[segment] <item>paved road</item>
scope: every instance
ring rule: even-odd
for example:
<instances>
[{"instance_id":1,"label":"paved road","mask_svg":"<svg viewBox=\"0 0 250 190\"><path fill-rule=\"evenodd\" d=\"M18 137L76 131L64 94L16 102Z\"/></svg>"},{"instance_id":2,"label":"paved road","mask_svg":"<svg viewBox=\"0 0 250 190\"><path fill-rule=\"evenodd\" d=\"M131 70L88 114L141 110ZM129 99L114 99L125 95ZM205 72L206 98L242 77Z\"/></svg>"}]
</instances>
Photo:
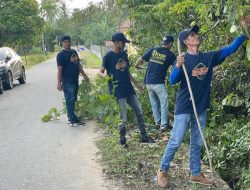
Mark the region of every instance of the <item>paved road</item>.
<instances>
[{"instance_id":1,"label":"paved road","mask_svg":"<svg viewBox=\"0 0 250 190\"><path fill-rule=\"evenodd\" d=\"M91 121L87 123L87 126L75 128L69 127L66 123L66 117L64 116L59 120L46 123L41 122L40 117L53 107L61 108L63 95L56 90L56 69L55 58L27 70L27 84L23 85L16 84L12 90L5 91L0 97L0 190L98 190L115 189L111 186L108 186L103 179L102 170L97 161L98 157L96 153L98 151L95 145L95 141L100 138L101 133L96 126L95 122Z\"/></svg>"}]
</instances>

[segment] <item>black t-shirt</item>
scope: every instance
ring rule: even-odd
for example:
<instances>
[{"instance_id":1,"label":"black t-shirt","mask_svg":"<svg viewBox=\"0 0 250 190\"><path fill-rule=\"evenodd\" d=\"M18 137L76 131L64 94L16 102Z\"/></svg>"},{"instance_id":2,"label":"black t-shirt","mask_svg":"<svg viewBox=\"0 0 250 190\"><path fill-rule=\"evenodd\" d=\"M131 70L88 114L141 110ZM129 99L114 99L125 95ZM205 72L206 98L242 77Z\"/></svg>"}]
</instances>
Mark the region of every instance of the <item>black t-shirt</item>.
<instances>
[{"instance_id":1,"label":"black t-shirt","mask_svg":"<svg viewBox=\"0 0 250 190\"><path fill-rule=\"evenodd\" d=\"M188 75L193 93L194 98L198 114L201 113L210 107L210 98L211 82L213 70L213 67L217 65L222 62L219 58L220 56L220 51L212 51L205 53L201 53L194 55L187 53L185 55L185 64ZM181 75L181 79L180 88L176 100L175 113L176 115L181 114L193 113L193 109L189 91L185 76L184 77L184 71Z\"/></svg>"},{"instance_id":2,"label":"black t-shirt","mask_svg":"<svg viewBox=\"0 0 250 190\"><path fill-rule=\"evenodd\" d=\"M107 74L113 78L109 82L109 89L111 94L114 86L115 91L113 95L117 98L124 98L129 96L135 94L135 92L130 80L129 68L129 64L128 57L125 51L122 51L118 53L111 51L104 56L102 66L107 70Z\"/></svg>"},{"instance_id":3,"label":"black t-shirt","mask_svg":"<svg viewBox=\"0 0 250 190\"><path fill-rule=\"evenodd\" d=\"M76 51L72 49L70 50L63 50L57 54L57 64L58 66L62 66L62 82L65 83L78 84L79 72L79 66L80 64L78 55Z\"/></svg>"},{"instance_id":4,"label":"black t-shirt","mask_svg":"<svg viewBox=\"0 0 250 190\"><path fill-rule=\"evenodd\" d=\"M145 84L162 84L166 83L164 81L167 73L167 69L168 69L170 65L173 65L176 59L176 57L171 51L166 48L162 47L153 47L155 48L150 48L142 57L143 60L147 62L147 69L144 81Z\"/></svg>"}]
</instances>

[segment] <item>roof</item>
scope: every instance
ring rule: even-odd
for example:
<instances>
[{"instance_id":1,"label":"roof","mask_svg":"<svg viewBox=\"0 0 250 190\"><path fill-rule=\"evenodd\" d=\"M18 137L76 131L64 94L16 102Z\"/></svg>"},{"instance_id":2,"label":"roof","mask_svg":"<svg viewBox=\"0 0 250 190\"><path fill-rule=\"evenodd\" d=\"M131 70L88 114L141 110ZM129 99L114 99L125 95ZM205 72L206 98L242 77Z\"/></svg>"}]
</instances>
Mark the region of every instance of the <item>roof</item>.
<instances>
[{"instance_id":1,"label":"roof","mask_svg":"<svg viewBox=\"0 0 250 190\"><path fill-rule=\"evenodd\" d=\"M120 32L124 32L129 28L131 27L132 23L130 20L126 20L122 22L121 22L119 26L118 27L118 31Z\"/></svg>"}]
</instances>

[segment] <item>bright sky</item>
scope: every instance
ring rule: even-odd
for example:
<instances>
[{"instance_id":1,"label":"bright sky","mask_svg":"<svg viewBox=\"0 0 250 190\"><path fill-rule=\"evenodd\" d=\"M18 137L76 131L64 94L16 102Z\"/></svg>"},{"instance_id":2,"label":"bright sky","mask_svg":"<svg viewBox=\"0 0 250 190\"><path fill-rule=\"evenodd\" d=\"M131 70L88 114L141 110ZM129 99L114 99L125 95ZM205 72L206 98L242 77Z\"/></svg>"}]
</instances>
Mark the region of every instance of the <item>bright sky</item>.
<instances>
[{"instance_id":1,"label":"bright sky","mask_svg":"<svg viewBox=\"0 0 250 190\"><path fill-rule=\"evenodd\" d=\"M94 3L98 3L102 1L103 0L65 0L67 8L71 9L78 8L82 9L83 8L87 7L87 6L90 2Z\"/></svg>"},{"instance_id":2,"label":"bright sky","mask_svg":"<svg viewBox=\"0 0 250 190\"><path fill-rule=\"evenodd\" d=\"M73 8L77 8L81 9L87 7L90 2L95 3L93 4L101 2L103 0L64 0L66 3L67 8L71 10L75 9ZM40 0L35 0L40 3L42 1Z\"/></svg>"}]
</instances>

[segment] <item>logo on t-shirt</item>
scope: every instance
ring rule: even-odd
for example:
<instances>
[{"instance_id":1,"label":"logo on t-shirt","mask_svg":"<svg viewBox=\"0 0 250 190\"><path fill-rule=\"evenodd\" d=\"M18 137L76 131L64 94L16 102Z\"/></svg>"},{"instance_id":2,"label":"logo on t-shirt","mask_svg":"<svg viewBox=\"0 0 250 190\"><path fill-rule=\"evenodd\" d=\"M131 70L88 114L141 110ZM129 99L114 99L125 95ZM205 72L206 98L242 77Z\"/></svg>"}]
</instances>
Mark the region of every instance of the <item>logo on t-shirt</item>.
<instances>
[{"instance_id":1,"label":"logo on t-shirt","mask_svg":"<svg viewBox=\"0 0 250 190\"><path fill-rule=\"evenodd\" d=\"M122 71L123 72L127 66L128 65L126 61L120 58L117 63L116 65L116 69Z\"/></svg>"},{"instance_id":2,"label":"logo on t-shirt","mask_svg":"<svg viewBox=\"0 0 250 190\"><path fill-rule=\"evenodd\" d=\"M77 63L79 62L79 58L77 54L73 53L70 58L70 62Z\"/></svg>"},{"instance_id":3,"label":"logo on t-shirt","mask_svg":"<svg viewBox=\"0 0 250 190\"><path fill-rule=\"evenodd\" d=\"M192 76L196 77L200 80L203 80L208 71L208 69L203 63L199 63L192 71Z\"/></svg>"},{"instance_id":4,"label":"logo on t-shirt","mask_svg":"<svg viewBox=\"0 0 250 190\"><path fill-rule=\"evenodd\" d=\"M158 64L163 64L165 59L166 55L158 53L155 49L152 54L152 58L150 60L151 62L160 63Z\"/></svg>"}]
</instances>

